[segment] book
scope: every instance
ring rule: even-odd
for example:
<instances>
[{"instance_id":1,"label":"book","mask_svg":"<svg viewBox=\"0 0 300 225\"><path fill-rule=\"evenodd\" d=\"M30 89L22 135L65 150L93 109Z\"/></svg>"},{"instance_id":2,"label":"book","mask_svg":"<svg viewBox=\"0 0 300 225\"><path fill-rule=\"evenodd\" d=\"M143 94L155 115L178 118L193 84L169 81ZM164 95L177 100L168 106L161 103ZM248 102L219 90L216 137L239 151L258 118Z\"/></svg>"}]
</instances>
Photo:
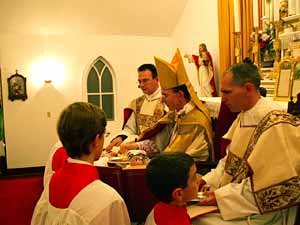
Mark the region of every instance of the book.
<instances>
[{"instance_id":1,"label":"book","mask_svg":"<svg viewBox=\"0 0 300 225\"><path fill-rule=\"evenodd\" d=\"M208 206L196 204L192 204L187 206L187 212L191 219L193 219L200 216L210 213L216 212L218 211L218 207L216 206Z\"/></svg>"}]
</instances>

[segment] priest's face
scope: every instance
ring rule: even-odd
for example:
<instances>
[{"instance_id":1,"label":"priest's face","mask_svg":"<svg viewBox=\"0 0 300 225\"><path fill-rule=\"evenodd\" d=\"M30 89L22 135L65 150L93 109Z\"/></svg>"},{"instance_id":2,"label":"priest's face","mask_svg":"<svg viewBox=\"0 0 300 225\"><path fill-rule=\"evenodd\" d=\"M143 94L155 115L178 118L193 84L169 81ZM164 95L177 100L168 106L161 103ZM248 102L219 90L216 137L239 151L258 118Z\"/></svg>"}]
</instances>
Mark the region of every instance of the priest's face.
<instances>
[{"instance_id":1,"label":"priest's face","mask_svg":"<svg viewBox=\"0 0 300 225\"><path fill-rule=\"evenodd\" d=\"M183 201L186 202L196 198L197 196L198 191L200 182L200 178L197 174L197 169L194 163L193 166L190 168L188 182L187 181L187 185L183 190Z\"/></svg>"},{"instance_id":2,"label":"priest's face","mask_svg":"<svg viewBox=\"0 0 300 225\"><path fill-rule=\"evenodd\" d=\"M176 110L178 111L183 108L183 104L182 106L180 99L180 94L179 92L175 92L171 89L163 89L162 87L162 102L166 104L168 106L169 110Z\"/></svg>"},{"instance_id":3,"label":"priest's face","mask_svg":"<svg viewBox=\"0 0 300 225\"><path fill-rule=\"evenodd\" d=\"M233 75L232 73L229 73L225 74L221 82L222 101L223 101L228 108L233 112L239 112L243 110L247 109L248 100L247 95L247 88L243 85L233 84L232 81Z\"/></svg>"},{"instance_id":4,"label":"priest's face","mask_svg":"<svg viewBox=\"0 0 300 225\"><path fill-rule=\"evenodd\" d=\"M150 70L146 70L144 71L138 72L138 87L142 90L144 94L150 95L154 93L158 88L159 87L158 82L158 78L153 78Z\"/></svg>"}]
</instances>

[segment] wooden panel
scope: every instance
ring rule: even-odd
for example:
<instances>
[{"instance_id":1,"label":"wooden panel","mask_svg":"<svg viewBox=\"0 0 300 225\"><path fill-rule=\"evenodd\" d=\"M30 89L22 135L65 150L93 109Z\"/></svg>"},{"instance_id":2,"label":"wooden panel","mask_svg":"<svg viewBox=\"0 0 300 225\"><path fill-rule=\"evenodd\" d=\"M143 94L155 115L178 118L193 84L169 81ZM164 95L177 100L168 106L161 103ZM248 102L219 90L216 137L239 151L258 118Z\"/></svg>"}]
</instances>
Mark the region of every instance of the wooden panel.
<instances>
[{"instance_id":1,"label":"wooden panel","mask_svg":"<svg viewBox=\"0 0 300 225\"><path fill-rule=\"evenodd\" d=\"M150 193L146 185L145 178L145 169L134 169L132 170L124 170L124 180L126 183L126 198L125 200L127 205L131 220L134 221L145 221L145 220L147 216L150 212L157 201L154 196Z\"/></svg>"},{"instance_id":2,"label":"wooden panel","mask_svg":"<svg viewBox=\"0 0 300 225\"><path fill-rule=\"evenodd\" d=\"M120 195L124 198L126 197L124 179L123 175L124 175L121 167L97 167L100 179L101 180L112 187L119 192Z\"/></svg>"},{"instance_id":3,"label":"wooden panel","mask_svg":"<svg viewBox=\"0 0 300 225\"><path fill-rule=\"evenodd\" d=\"M123 198L126 204L131 220L135 222L140 222L144 221L149 213L152 209L154 205L157 201L153 195L148 191L145 180L145 166L138 166L133 168L124 170L120 167L97 167L101 180L106 183L115 188L120 194Z\"/></svg>"}]
</instances>

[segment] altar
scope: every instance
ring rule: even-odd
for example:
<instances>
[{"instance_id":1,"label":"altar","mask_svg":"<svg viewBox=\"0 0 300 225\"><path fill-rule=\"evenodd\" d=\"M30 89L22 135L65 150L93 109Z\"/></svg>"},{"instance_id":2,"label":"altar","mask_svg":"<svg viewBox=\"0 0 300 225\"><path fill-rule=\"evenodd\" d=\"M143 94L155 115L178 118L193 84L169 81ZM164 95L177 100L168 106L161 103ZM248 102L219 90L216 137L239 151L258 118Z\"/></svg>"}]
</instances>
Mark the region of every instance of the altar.
<instances>
[{"instance_id":1,"label":"altar","mask_svg":"<svg viewBox=\"0 0 300 225\"><path fill-rule=\"evenodd\" d=\"M98 169L100 179L115 189L123 198L126 204L130 217L131 221L136 222L140 222L145 221L146 217L150 212L157 201L155 198L148 190L145 179L146 165L141 165L139 166L132 166L123 168L118 166L113 167L97 166L97 171Z\"/></svg>"},{"instance_id":2,"label":"altar","mask_svg":"<svg viewBox=\"0 0 300 225\"><path fill-rule=\"evenodd\" d=\"M115 166L113 167L97 166L98 173L101 180L115 189L123 198L127 207L130 217L131 221L140 223L144 222L154 206L158 201L148 190L145 179L146 165L140 165L136 166L129 166L124 168ZM213 212L217 210L217 206L204 206L189 204L187 209L189 214L192 219L200 215L209 213Z\"/></svg>"}]
</instances>

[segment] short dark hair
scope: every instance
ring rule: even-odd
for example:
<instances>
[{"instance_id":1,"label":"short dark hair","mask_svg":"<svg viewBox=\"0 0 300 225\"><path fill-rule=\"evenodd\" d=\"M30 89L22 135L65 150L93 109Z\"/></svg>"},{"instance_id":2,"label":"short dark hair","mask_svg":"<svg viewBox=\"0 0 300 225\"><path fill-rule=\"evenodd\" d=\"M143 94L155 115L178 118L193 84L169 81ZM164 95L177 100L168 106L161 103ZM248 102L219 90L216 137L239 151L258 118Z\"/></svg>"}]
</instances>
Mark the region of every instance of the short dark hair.
<instances>
[{"instance_id":1,"label":"short dark hair","mask_svg":"<svg viewBox=\"0 0 300 225\"><path fill-rule=\"evenodd\" d=\"M261 96L266 97L267 95L267 89L261 86L260 88L259 86L259 91Z\"/></svg>"},{"instance_id":2,"label":"short dark hair","mask_svg":"<svg viewBox=\"0 0 300 225\"><path fill-rule=\"evenodd\" d=\"M174 152L170 153L163 153L156 156L151 160L147 166L146 173L146 182L149 189L157 199L163 202L169 203L173 200L172 196L172 192L177 188L185 188L188 182L190 169L194 164L193 158L185 153L181 152Z\"/></svg>"},{"instance_id":3,"label":"short dark hair","mask_svg":"<svg viewBox=\"0 0 300 225\"><path fill-rule=\"evenodd\" d=\"M156 67L152 64L142 64L142 65L138 67L137 71L140 72L142 72L148 70L152 73L152 77L153 79L157 78L157 72Z\"/></svg>"},{"instance_id":4,"label":"short dark hair","mask_svg":"<svg viewBox=\"0 0 300 225\"><path fill-rule=\"evenodd\" d=\"M232 65L224 74L231 73L233 74L232 83L235 84L242 86L243 85L247 82L253 83L252 84L256 87L254 88L259 89L261 81L261 76L256 66L257 65L252 64L248 62L242 62L244 63L240 63Z\"/></svg>"},{"instance_id":5,"label":"short dark hair","mask_svg":"<svg viewBox=\"0 0 300 225\"><path fill-rule=\"evenodd\" d=\"M82 102L75 102L64 109L60 115L57 125L57 130L60 140L65 148L69 157L74 158L79 157L85 154L88 155L89 153L89 146L95 138L97 134L102 135L105 131L106 124L106 120L104 112L97 106L90 103Z\"/></svg>"},{"instance_id":6,"label":"short dark hair","mask_svg":"<svg viewBox=\"0 0 300 225\"><path fill-rule=\"evenodd\" d=\"M243 63L247 63L251 65L255 64L254 63L251 58L247 57L246 56L243 60Z\"/></svg>"},{"instance_id":7,"label":"short dark hair","mask_svg":"<svg viewBox=\"0 0 300 225\"><path fill-rule=\"evenodd\" d=\"M180 91L183 91L184 95L184 97L187 102L191 100L191 97L187 87L184 83L183 85L178 86L173 88L170 88L174 91L172 92L176 92L176 93Z\"/></svg>"}]
</instances>

